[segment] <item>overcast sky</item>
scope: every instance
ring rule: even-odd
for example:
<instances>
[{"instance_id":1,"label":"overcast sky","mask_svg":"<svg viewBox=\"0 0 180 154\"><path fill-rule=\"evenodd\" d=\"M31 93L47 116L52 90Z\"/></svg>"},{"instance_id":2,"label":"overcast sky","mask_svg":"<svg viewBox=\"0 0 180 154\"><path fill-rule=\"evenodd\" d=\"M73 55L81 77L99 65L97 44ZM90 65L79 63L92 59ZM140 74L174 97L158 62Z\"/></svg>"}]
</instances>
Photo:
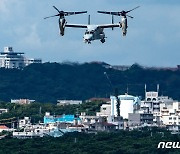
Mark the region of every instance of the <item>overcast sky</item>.
<instances>
[{"instance_id":1,"label":"overcast sky","mask_svg":"<svg viewBox=\"0 0 180 154\"><path fill-rule=\"evenodd\" d=\"M3 51L4 46L12 46L16 52L25 52L27 57L32 58L42 58L43 62L58 62L69 61L78 62L103 61L115 65L130 65L134 63L138 63L145 66L170 66L174 67L178 64L180 64L180 21L179 17L180 11L180 0L146 0L142 1L138 0L0 0L0 51ZM116 28L113 32L110 28L104 30L107 37L106 41L103 45L100 41L94 41L90 45L83 42L84 29L80 29L66 28L65 35L64 37L59 35L58 22L58 18L53 18L46 20L42 19L47 16L57 14L56 10L53 9L53 5L60 9L67 11L82 11L87 10L88 14L67 17L67 23L86 24L87 22L88 15L91 14L91 24L106 24L111 22L111 16L99 14L96 13L99 10L115 11L128 10L140 5L141 7L128 14L135 17L132 19L128 19L128 32L126 37L122 36L121 28ZM115 22L119 22L120 18L115 16Z\"/></svg>"}]
</instances>

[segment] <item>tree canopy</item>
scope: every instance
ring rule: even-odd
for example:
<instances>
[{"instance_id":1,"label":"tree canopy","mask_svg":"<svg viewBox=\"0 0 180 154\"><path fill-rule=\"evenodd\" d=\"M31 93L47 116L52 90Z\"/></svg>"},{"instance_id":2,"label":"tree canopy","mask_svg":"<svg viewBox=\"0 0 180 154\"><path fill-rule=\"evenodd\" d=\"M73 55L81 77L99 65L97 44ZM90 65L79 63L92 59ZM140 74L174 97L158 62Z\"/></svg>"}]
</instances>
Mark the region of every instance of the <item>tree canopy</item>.
<instances>
[{"instance_id":1,"label":"tree canopy","mask_svg":"<svg viewBox=\"0 0 180 154\"><path fill-rule=\"evenodd\" d=\"M59 99L77 99L84 100L88 99L92 97L108 97L114 93L114 89L118 88L121 95L127 92L127 87L130 95L144 96L144 85L146 82L148 89L146 90L156 90L156 84L160 84L160 94L167 95L175 99L180 100L180 71L160 70L154 70L144 69L138 65L134 65L129 69L125 71L121 71L110 68L104 67L104 64L92 63L86 63L82 64L74 63L67 64L59 63L46 63L42 64L33 64L27 67L22 70L14 69L8 69L0 68L0 100L5 101L10 101L10 99L15 99L24 98L33 99L39 102L50 102L55 103ZM112 88L104 73L106 72L112 84Z\"/></svg>"}]
</instances>

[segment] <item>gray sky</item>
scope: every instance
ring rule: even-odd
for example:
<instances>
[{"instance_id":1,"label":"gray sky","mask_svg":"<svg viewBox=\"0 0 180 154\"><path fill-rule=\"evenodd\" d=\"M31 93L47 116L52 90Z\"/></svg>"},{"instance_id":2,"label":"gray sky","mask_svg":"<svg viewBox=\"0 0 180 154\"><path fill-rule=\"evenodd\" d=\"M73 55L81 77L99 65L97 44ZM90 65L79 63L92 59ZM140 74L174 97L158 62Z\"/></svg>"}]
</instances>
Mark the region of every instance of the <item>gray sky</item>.
<instances>
[{"instance_id":1,"label":"gray sky","mask_svg":"<svg viewBox=\"0 0 180 154\"><path fill-rule=\"evenodd\" d=\"M27 57L32 58L41 58L44 62L48 61L53 62L71 61L76 62L104 61L110 64L123 65L129 65L136 63L147 66L175 66L180 63L180 21L179 17L180 11L180 0L142 0L144 1L136 0L58 0L0 0L0 50L3 51L3 46L13 46L14 51L25 52ZM46 20L42 19L47 16L57 14L56 10L51 7L54 5L60 9L67 11L81 11L88 10L88 14L87 14L67 17L67 23L86 24L87 22L88 15L91 14L91 24L104 24L111 23L111 16L99 14L95 13L99 10L115 11L128 10L140 5L140 8L129 13L129 15L134 16L134 19L128 19L128 32L126 37L123 37L121 31L118 27L113 31L110 29L105 29L105 31L107 38L105 43L103 44L99 41L95 41L90 45L83 43L84 29L80 29L66 28L65 34L64 38L59 35L58 22L58 18L53 18ZM115 22L119 22L120 18L115 16Z\"/></svg>"}]
</instances>

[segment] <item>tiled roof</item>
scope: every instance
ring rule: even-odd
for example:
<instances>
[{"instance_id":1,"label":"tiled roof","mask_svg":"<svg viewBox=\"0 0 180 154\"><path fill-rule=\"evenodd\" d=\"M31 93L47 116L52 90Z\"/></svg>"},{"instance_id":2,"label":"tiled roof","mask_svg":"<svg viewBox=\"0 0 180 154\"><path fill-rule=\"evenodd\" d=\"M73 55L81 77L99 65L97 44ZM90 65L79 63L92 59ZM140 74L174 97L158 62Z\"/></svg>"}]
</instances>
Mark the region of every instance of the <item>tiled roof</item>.
<instances>
[{"instance_id":1,"label":"tiled roof","mask_svg":"<svg viewBox=\"0 0 180 154\"><path fill-rule=\"evenodd\" d=\"M4 125L0 125L0 129L10 129L8 127Z\"/></svg>"}]
</instances>

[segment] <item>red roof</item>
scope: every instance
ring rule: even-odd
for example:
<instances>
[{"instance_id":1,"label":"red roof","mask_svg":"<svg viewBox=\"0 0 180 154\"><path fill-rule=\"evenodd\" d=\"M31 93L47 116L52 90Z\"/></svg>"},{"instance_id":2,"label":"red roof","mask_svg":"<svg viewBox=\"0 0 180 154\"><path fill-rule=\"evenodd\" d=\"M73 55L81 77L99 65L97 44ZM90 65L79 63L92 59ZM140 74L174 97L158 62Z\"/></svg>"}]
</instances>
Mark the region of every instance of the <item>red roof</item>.
<instances>
[{"instance_id":1,"label":"red roof","mask_svg":"<svg viewBox=\"0 0 180 154\"><path fill-rule=\"evenodd\" d=\"M0 125L0 129L10 129L8 127L4 125Z\"/></svg>"},{"instance_id":2,"label":"red roof","mask_svg":"<svg viewBox=\"0 0 180 154\"><path fill-rule=\"evenodd\" d=\"M110 98L90 98L89 101L102 101L106 102L110 101Z\"/></svg>"}]
</instances>

